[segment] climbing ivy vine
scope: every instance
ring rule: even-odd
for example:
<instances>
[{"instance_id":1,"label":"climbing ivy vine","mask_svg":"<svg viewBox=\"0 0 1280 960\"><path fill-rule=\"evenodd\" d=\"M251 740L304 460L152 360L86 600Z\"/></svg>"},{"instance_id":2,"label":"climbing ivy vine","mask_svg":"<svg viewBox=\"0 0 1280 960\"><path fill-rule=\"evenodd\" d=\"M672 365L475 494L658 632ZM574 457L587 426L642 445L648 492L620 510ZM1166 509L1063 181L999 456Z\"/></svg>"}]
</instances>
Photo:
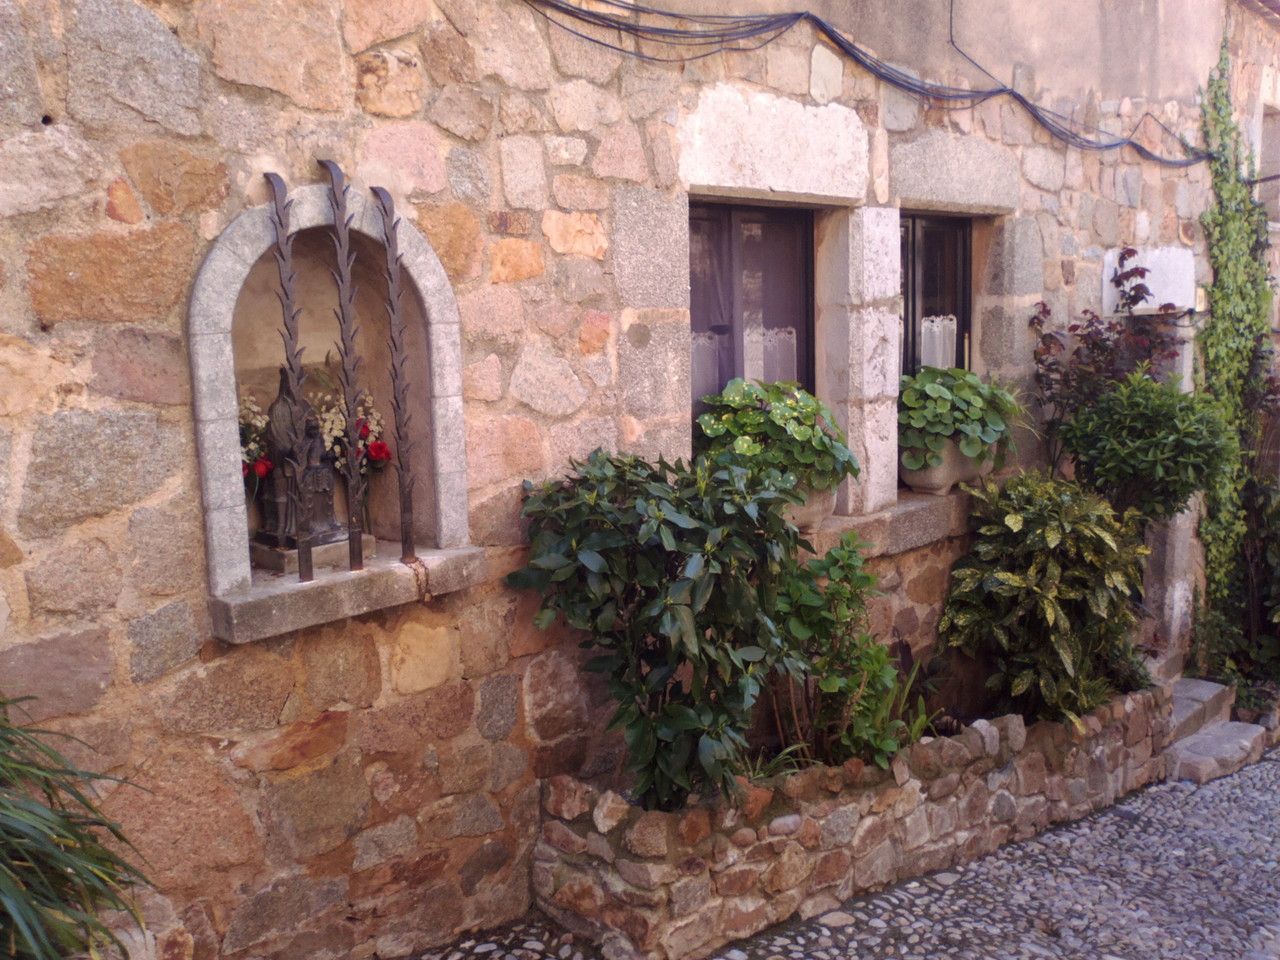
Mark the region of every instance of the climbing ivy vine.
<instances>
[{"instance_id":1,"label":"climbing ivy vine","mask_svg":"<svg viewBox=\"0 0 1280 960\"><path fill-rule=\"evenodd\" d=\"M1271 296L1267 268L1268 235L1266 208L1254 198L1249 178L1253 166L1233 117L1228 79L1230 64L1225 39L1216 70L1210 76L1203 103L1202 120L1205 143L1212 155L1210 165L1214 202L1202 217L1214 279L1209 292L1210 315L1199 338L1204 387L1220 401L1226 419L1236 433L1240 452L1219 482L1208 489L1199 531L1205 549L1206 581L1200 640L1211 648L1198 650L1202 668L1220 669L1244 638L1246 595L1243 563L1247 528L1244 499L1261 427L1260 410L1254 399L1265 391Z\"/></svg>"}]
</instances>

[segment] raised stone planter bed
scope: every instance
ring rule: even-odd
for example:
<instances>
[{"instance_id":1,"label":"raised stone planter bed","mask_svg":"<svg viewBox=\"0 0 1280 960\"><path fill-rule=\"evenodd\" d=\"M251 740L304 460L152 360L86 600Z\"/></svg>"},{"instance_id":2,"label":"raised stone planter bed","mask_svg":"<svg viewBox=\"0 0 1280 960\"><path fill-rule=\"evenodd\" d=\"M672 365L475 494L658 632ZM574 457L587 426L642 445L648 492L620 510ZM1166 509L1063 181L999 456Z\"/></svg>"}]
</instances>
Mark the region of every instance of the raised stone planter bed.
<instances>
[{"instance_id":1,"label":"raised stone planter bed","mask_svg":"<svg viewBox=\"0 0 1280 960\"><path fill-rule=\"evenodd\" d=\"M797 914L806 918L833 909L849 897L976 858L1012 840L1034 836L1052 823L1077 819L1146 784L1163 779L1171 702L1170 687L1159 687L1121 697L1085 718L1083 735L1062 724L1040 722L1026 728L1018 715L976 722L957 736L923 740L897 756L889 772L853 761L839 768L817 767L759 784L746 784L738 806L698 807L675 813L643 812L618 795L563 776L549 779L543 786L544 823L535 852L534 891L538 906L570 928L599 942L612 960L641 957L657 960L691 960Z\"/></svg>"}]
</instances>

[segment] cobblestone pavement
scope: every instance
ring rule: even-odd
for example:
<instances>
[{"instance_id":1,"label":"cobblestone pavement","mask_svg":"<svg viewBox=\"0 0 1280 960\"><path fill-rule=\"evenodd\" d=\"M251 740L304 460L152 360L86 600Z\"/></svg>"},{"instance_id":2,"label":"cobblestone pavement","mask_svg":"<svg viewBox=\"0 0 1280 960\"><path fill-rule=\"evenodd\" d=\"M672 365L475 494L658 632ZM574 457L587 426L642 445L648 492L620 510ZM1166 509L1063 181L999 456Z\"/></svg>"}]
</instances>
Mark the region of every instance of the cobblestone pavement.
<instances>
[{"instance_id":1,"label":"cobblestone pavement","mask_svg":"<svg viewBox=\"0 0 1280 960\"><path fill-rule=\"evenodd\" d=\"M790 922L724 948L714 956L719 960L1033 960L1048 958L1094 960L1280 960L1280 750L1273 750L1258 764L1198 788L1188 783L1162 783L1088 818L1005 848L973 863L848 901L841 910L804 922ZM598 960L597 952L541 919L535 918L464 942L422 960Z\"/></svg>"}]
</instances>

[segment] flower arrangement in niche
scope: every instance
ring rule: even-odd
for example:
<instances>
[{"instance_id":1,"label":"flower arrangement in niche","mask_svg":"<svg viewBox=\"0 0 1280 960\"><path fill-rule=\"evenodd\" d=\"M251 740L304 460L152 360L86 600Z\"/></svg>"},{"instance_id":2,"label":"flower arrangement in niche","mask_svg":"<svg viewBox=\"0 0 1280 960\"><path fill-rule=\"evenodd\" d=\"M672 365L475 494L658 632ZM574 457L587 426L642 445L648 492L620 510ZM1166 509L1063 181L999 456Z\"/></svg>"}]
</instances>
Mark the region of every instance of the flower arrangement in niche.
<instances>
[{"instance_id":1,"label":"flower arrangement in niche","mask_svg":"<svg viewBox=\"0 0 1280 960\"><path fill-rule=\"evenodd\" d=\"M391 451L387 443L382 440L385 428L385 420L374 404L372 396L365 392L357 405L360 444L357 449L362 473L382 470L391 459ZM312 393L308 399L319 421L321 436L327 449L333 451L335 470L345 470L347 452L346 441L345 398L337 391Z\"/></svg>"},{"instance_id":2,"label":"flower arrangement in niche","mask_svg":"<svg viewBox=\"0 0 1280 960\"><path fill-rule=\"evenodd\" d=\"M246 393L240 397L238 414L243 478L255 495L260 482L274 470L274 465L267 456L266 437L268 417L254 395ZM334 471L342 472L346 464L345 421L343 398L338 391L316 391L306 397L315 413L325 448L334 454ZM361 472L380 471L390 462L392 450L384 440L385 421L370 395L365 394L357 407L359 414L360 444L357 452L361 459Z\"/></svg>"},{"instance_id":3,"label":"flower arrangement in niche","mask_svg":"<svg viewBox=\"0 0 1280 960\"><path fill-rule=\"evenodd\" d=\"M265 435L268 422L268 418L253 396L247 394L240 397L238 411L238 416L242 465L242 474L247 484L252 484L255 496L260 481L272 471L273 465L266 455Z\"/></svg>"}]
</instances>

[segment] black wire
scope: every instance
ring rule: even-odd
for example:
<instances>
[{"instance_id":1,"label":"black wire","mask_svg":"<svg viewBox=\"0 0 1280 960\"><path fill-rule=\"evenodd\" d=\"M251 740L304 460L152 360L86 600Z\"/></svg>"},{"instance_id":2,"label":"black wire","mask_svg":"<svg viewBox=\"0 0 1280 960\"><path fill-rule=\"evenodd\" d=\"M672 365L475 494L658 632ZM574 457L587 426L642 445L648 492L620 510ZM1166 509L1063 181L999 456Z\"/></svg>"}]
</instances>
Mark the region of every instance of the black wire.
<instances>
[{"instance_id":1,"label":"black wire","mask_svg":"<svg viewBox=\"0 0 1280 960\"><path fill-rule=\"evenodd\" d=\"M1212 153L1189 145L1156 116L1145 112L1133 129L1134 134L1149 119L1180 144L1188 156L1177 158L1156 153L1130 136L1089 137L1073 128L1071 119L1037 104L1004 83L982 91L922 81L864 51L823 19L807 11L768 15L678 15L666 10L612 0L595 0L596 5L640 15L695 24L695 28L645 24L599 10L583 9L564 0L523 0L553 25L595 44L651 62L672 63L695 61L725 50L756 50L774 41L802 22L808 22L840 51L871 74L927 104L944 109L967 109L998 96L1008 96L1019 104L1056 139L1083 150L1103 151L1130 145L1144 159L1170 166L1188 167L1212 158ZM634 38L637 42L635 49L590 35L553 16L552 12L588 25ZM673 47L707 48L699 52L665 57L641 51L638 44L647 41ZM999 84L995 77L958 46L954 37L954 3L951 12L951 45L974 66Z\"/></svg>"}]
</instances>

